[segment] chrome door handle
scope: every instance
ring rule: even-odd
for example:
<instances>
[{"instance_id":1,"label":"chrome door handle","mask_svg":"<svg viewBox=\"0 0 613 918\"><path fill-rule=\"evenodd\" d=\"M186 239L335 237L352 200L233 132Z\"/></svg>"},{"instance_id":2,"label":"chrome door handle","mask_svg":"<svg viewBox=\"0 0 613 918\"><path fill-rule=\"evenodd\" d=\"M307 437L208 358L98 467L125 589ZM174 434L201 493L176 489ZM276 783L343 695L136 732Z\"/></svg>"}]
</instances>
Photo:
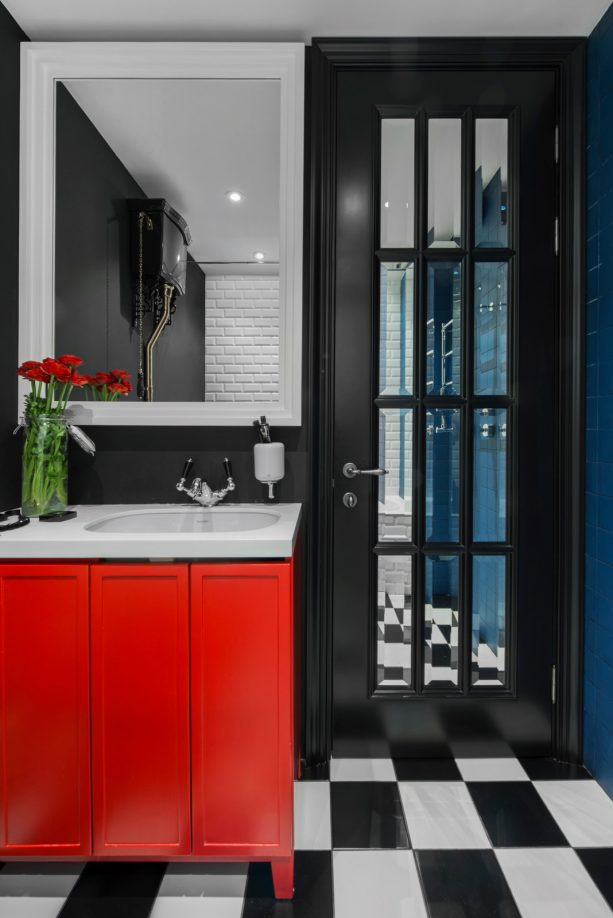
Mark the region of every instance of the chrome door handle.
<instances>
[{"instance_id":1,"label":"chrome door handle","mask_svg":"<svg viewBox=\"0 0 613 918\"><path fill-rule=\"evenodd\" d=\"M351 479L357 476L362 475L376 476L379 477L388 474L388 470L383 468L367 469L360 469L352 462L348 462L344 464L342 471L345 477Z\"/></svg>"}]
</instances>

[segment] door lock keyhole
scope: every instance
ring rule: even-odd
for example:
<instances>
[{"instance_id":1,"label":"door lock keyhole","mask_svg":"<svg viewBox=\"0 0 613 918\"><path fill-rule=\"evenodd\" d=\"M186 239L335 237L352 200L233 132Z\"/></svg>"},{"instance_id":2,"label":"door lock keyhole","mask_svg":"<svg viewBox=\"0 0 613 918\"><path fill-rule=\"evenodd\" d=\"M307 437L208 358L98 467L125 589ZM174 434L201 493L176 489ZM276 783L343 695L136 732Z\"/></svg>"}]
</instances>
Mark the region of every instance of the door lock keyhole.
<instances>
[{"instance_id":1,"label":"door lock keyhole","mask_svg":"<svg viewBox=\"0 0 613 918\"><path fill-rule=\"evenodd\" d=\"M357 505L358 500L356 494L352 492L346 492L343 496L342 500L345 507L352 509Z\"/></svg>"}]
</instances>

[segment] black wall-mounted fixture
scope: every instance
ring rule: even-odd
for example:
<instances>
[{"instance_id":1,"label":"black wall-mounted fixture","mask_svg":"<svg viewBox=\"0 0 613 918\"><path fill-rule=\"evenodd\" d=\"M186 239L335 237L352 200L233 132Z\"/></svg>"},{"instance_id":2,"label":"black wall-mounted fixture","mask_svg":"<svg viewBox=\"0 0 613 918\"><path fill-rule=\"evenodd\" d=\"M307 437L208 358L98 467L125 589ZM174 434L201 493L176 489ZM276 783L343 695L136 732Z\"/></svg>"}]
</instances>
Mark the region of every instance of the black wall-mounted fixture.
<instances>
[{"instance_id":1,"label":"black wall-mounted fixture","mask_svg":"<svg viewBox=\"0 0 613 918\"><path fill-rule=\"evenodd\" d=\"M135 306L134 313L134 323L139 336L139 361L137 391L138 397L146 401L153 401L153 350L164 328L170 324L178 296L186 293L187 248L191 242L190 231L184 218L163 199L131 199L127 201L130 215L131 260ZM144 323L147 314L152 318L152 329L145 342Z\"/></svg>"}]
</instances>

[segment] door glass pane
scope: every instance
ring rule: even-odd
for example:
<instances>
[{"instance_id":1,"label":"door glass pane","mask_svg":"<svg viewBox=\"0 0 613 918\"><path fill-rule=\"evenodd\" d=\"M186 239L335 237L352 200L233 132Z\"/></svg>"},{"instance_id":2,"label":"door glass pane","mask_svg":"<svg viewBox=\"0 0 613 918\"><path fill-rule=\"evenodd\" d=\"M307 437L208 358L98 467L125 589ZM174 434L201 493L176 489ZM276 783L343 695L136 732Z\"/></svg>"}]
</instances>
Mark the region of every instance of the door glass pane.
<instances>
[{"instance_id":1,"label":"door glass pane","mask_svg":"<svg viewBox=\"0 0 613 918\"><path fill-rule=\"evenodd\" d=\"M507 684L507 673L508 661L507 652L506 599L506 558L502 556L473 556L472 612L472 648L471 685L503 686Z\"/></svg>"},{"instance_id":2,"label":"door glass pane","mask_svg":"<svg viewBox=\"0 0 613 918\"><path fill-rule=\"evenodd\" d=\"M412 684L411 662L412 650L412 557L408 555L379 555L378 560L377 629L377 668L376 681L377 687L393 687L410 688Z\"/></svg>"},{"instance_id":3,"label":"door glass pane","mask_svg":"<svg viewBox=\"0 0 613 918\"><path fill-rule=\"evenodd\" d=\"M426 411L426 537L428 541L454 542L459 540L460 484L460 411L456 408L447 408Z\"/></svg>"},{"instance_id":4,"label":"door glass pane","mask_svg":"<svg viewBox=\"0 0 613 918\"><path fill-rule=\"evenodd\" d=\"M427 282L427 336L426 359L426 390L428 394L455 395L460 393L461 365L461 265L457 263L439 263L435 262L428 265Z\"/></svg>"},{"instance_id":5,"label":"door glass pane","mask_svg":"<svg viewBox=\"0 0 613 918\"><path fill-rule=\"evenodd\" d=\"M414 263L381 263L380 282L379 392L380 395L409 395L413 392L414 290Z\"/></svg>"},{"instance_id":6,"label":"door glass pane","mask_svg":"<svg viewBox=\"0 0 613 918\"><path fill-rule=\"evenodd\" d=\"M507 393L508 381L508 348L507 337L508 315L508 263L482 262L475 265L474 311L475 315L474 372L474 390L476 395L498 395Z\"/></svg>"},{"instance_id":7,"label":"door glass pane","mask_svg":"<svg viewBox=\"0 0 613 918\"><path fill-rule=\"evenodd\" d=\"M446 119L430 119L428 123L428 235L427 242L429 247L459 247L461 243L462 161L462 119Z\"/></svg>"},{"instance_id":8,"label":"door glass pane","mask_svg":"<svg viewBox=\"0 0 613 918\"><path fill-rule=\"evenodd\" d=\"M409 541L412 537L412 477L413 455L413 410L406 408L398 409L381 409L379 416L379 466L388 470L388 474L378 479L378 536L380 541Z\"/></svg>"},{"instance_id":9,"label":"door glass pane","mask_svg":"<svg viewBox=\"0 0 613 918\"><path fill-rule=\"evenodd\" d=\"M474 470L473 493L473 541L506 541L507 499L506 477L507 461L507 409L483 408L474 411Z\"/></svg>"},{"instance_id":10,"label":"door glass pane","mask_svg":"<svg viewBox=\"0 0 613 918\"><path fill-rule=\"evenodd\" d=\"M485 247L507 247L508 241L508 119L476 119L475 124L475 245Z\"/></svg>"},{"instance_id":11,"label":"door glass pane","mask_svg":"<svg viewBox=\"0 0 613 918\"><path fill-rule=\"evenodd\" d=\"M424 685L434 687L458 686L459 682L459 560L457 556L439 556L425 558L425 603L424 626Z\"/></svg>"},{"instance_id":12,"label":"door glass pane","mask_svg":"<svg viewBox=\"0 0 613 918\"><path fill-rule=\"evenodd\" d=\"M380 214L381 225L380 232L382 248L412 248L414 244L415 154L415 119L402 119L381 119L381 191Z\"/></svg>"}]
</instances>

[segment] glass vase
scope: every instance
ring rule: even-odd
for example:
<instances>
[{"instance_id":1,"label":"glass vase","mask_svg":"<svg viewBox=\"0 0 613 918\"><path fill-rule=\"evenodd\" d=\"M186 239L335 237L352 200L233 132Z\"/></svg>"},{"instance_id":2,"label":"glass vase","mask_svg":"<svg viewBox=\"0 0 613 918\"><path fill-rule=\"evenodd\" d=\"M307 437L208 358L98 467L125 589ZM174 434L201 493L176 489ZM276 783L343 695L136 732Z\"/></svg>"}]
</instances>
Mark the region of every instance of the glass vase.
<instances>
[{"instance_id":1,"label":"glass vase","mask_svg":"<svg viewBox=\"0 0 613 918\"><path fill-rule=\"evenodd\" d=\"M67 487L68 481L66 420L59 416L35 416L25 418L25 437L22 456L22 512L25 516L32 517L65 511L67 507Z\"/></svg>"}]
</instances>

